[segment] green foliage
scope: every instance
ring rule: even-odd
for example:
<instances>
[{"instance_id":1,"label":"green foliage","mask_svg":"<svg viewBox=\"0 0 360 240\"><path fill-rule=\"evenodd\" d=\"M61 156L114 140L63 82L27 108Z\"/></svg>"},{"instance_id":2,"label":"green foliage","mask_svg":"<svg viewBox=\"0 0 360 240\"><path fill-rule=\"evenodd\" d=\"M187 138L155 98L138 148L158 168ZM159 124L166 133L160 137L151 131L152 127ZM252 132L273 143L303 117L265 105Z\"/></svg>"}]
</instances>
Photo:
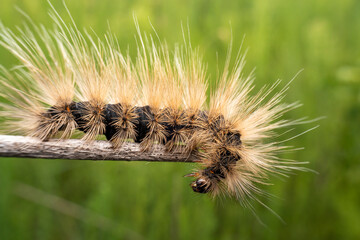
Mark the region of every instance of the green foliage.
<instances>
[{"instance_id":1,"label":"green foliage","mask_svg":"<svg viewBox=\"0 0 360 240\"><path fill-rule=\"evenodd\" d=\"M289 117L298 118L304 116L312 118L326 116L318 129L292 140L290 144L306 149L285 156L290 158L309 162L308 167L319 173L299 172L287 179L272 178L273 185L266 190L279 198L261 199L283 219L285 224L261 205L253 202L257 216L234 201L228 200L212 200L207 196L193 193L188 185L189 180L181 177L191 171L192 164L106 162L23 159L0 159L0 239L214 239L360 239L360 136L360 4L359 0L327 1L246 0L238 1L207 1L181 0L155 1L70 0L65 1L79 28L91 28L101 37L109 27L117 35L121 48L135 50L133 13L137 16L141 29L152 32L149 18L161 39L166 39L170 46L182 40L181 23L189 26L193 46L199 46L209 70L209 76L212 81L216 78L217 61L221 69L232 34L235 46L239 46L245 34L244 46L249 47L247 72L256 66L257 88L281 78L287 82L301 69L305 69L292 84L286 102L300 100L305 106L290 113ZM14 28L25 20L13 7L18 6L36 22L51 28L48 2L40 0L1 0L0 19L7 26ZM24 199L24 191L20 191L21 184L27 184L48 193L68 200L91 212L76 218L56 211L40 203ZM0 63L8 68L18 63L5 49L0 48ZM52 1L62 17L68 20L61 1ZM99 216L107 218L112 224L101 225L98 220ZM314 125L298 126L294 132L299 133Z\"/></svg>"}]
</instances>

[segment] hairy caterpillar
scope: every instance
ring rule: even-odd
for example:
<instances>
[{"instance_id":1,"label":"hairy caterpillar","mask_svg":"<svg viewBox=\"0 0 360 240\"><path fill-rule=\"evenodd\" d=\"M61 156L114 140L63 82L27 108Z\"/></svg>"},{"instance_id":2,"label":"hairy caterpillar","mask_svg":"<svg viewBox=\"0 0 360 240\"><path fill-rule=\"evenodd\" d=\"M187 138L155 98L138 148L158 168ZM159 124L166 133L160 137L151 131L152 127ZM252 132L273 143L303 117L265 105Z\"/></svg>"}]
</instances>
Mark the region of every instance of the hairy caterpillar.
<instances>
[{"instance_id":1,"label":"hairy caterpillar","mask_svg":"<svg viewBox=\"0 0 360 240\"><path fill-rule=\"evenodd\" d=\"M242 200L255 194L261 194L260 184L265 184L269 174L283 174L294 169L303 169L295 162L282 160L276 156L280 152L290 148L272 140L278 135L273 130L302 123L303 119L293 121L281 119L284 113L301 105L297 103L287 104L282 102L288 85L276 93L275 89L279 84L279 80L269 88L265 87L256 94L251 95L254 79L252 75L244 76L243 69L245 62L244 56L238 54L233 67L230 67L231 55L229 51L222 74L217 80L217 87L207 100L208 79L202 59L186 40L184 45L178 45L171 51L166 44L154 40L151 35L143 35L138 28L138 49L135 61L126 53L120 51L115 38L109 33L103 41L88 34L83 34L73 25L67 26L54 10L51 15L57 27L50 31L42 27L26 28L17 34L0 24L0 44L21 61L22 65L11 71L2 68L1 86L4 90L1 95L11 103L2 103L3 110L0 114L7 119L6 125L10 130L45 140L51 138L68 138L77 130L82 131L84 143L94 140L98 135L105 135L115 149L120 148L123 142L130 139L140 144L144 151L149 151L154 144L164 144L167 150L194 154L198 156L199 167L188 176L196 178L190 185L195 192L214 195L226 194Z\"/></svg>"}]
</instances>

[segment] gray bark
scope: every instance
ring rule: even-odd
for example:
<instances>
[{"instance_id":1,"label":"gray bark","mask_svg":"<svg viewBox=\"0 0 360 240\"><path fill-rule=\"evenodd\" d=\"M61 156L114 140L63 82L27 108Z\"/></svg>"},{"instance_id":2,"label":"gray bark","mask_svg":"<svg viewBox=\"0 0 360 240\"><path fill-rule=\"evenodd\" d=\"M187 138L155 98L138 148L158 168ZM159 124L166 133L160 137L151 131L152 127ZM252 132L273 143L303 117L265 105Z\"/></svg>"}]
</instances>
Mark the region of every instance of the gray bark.
<instances>
[{"instance_id":1,"label":"gray bark","mask_svg":"<svg viewBox=\"0 0 360 240\"><path fill-rule=\"evenodd\" d=\"M166 152L164 145L155 144L152 150L145 152L141 151L139 144L135 143L125 142L123 146L119 149L114 149L108 141L99 140L88 143L78 139L57 140L41 141L38 139L30 137L18 136L0 135L0 157L16 157L35 158L58 159L89 160L103 160L126 161L140 161L163 162L193 162L197 159L192 155L188 155L177 152Z\"/></svg>"}]
</instances>

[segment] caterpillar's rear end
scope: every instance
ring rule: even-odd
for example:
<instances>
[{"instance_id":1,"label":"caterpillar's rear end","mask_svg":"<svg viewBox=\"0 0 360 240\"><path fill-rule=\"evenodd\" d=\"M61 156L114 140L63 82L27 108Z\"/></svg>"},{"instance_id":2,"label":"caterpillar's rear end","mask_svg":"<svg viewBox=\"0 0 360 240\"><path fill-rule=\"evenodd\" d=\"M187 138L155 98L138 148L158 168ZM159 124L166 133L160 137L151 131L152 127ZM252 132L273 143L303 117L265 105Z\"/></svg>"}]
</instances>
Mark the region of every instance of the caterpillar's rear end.
<instances>
[{"instance_id":1,"label":"caterpillar's rear end","mask_svg":"<svg viewBox=\"0 0 360 240\"><path fill-rule=\"evenodd\" d=\"M232 68L230 68L231 51L229 51L222 74L216 82L217 88L211 92L209 101L207 97L208 79L203 62L197 51L186 42L170 51L166 44L154 41L151 36L141 34L138 28L138 50L136 59L131 59L128 53L120 52L115 39L109 34L104 41L80 33L75 26L65 26L56 14L52 14L57 27L54 31L35 28L32 32L28 29L18 36L1 24L0 29L0 43L22 62L22 66L10 72L3 69L1 84L5 90L2 95L12 103L2 105L2 115L7 117L10 130L45 140L52 138L69 138L76 131L83 132L84 143L95 140L98 135L105 135L116 150L126 141L133 141L139 143L143 151L151 151L153 144L164 144L168 152L182 152L186 154L195 154L198 158L198 168L188 175L195 178L190 187L197 193L226 194L241 200L262 193L258 185L266 183L269 173L283 174L292 169L299 169L294 162L281 160L276 154L289 148L273 140L277 135L275 130L301 123L301 120L291 121L280 118L284 113L299 106L297 103L286 104L282 101L288 86L275 93L279 82L261 90L256 94L251 94L254 79L252 75L246 77L243 75L244 57L238 54Z\"/></svg>"}]
</instances>

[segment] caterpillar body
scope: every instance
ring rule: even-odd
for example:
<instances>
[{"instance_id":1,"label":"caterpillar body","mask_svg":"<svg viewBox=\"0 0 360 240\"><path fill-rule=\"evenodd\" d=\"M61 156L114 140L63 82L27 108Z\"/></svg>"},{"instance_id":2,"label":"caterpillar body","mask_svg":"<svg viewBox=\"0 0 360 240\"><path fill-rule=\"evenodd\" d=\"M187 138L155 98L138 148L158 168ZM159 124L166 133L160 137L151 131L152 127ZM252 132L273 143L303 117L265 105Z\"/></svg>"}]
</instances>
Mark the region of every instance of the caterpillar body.
<instances>
[{"instance_id":1,"label":"caterpillar body","mask_svg":"<svg viewBox=\"0 0 360 240\"><path fill-rule=\"evenodd\" d=\"M154 144L164 144L168 152L177 151L197 155L199 166L194 172L187 175L196 179L190 184L194 191L200 193L209 193L214 196L221 194L229 195L241 200L263 193L258 185L266 184L269 174L284 174L294 169L301 169L296 161L282 160L277 156L279 152L292 149L274 140L278 135L275 130L301 123L305 119L293 120L280 119L284 113L301 105L297 103L288 104L282 103L288 84L278 92L274 92L280 81L269 87L264 87L256 94L252 95L254 76L244 76L243 69L245 62L244 55L238 54L232 68L230 49L222 73L217 80L217 87L207 99L208 79L205 67L198 51L193 49L187 40L170 51L166 44L140 32L137 24L138 38L137 36L138 50L134 62L128 53L123 53L118 46L117 41L111 34L106 35L104 40L80 32L73 23L67 26L54 10L51 14L56 26L52 31L42 27L28 27L16 34L1 24L0 29L0 44L21 61L22 65L10 71L2 68L1 86L4 90L1 94L9 103L2 103L2 116L7 119L5 126L12 131L43 139L58 138L62 139L71 137L75 130L82 131L84 144L95 139L99 135L105 135L115 149L121 148L124 141L132 140L140 144L143 151L149 151Z\"/></svg>"}]
</instances>

